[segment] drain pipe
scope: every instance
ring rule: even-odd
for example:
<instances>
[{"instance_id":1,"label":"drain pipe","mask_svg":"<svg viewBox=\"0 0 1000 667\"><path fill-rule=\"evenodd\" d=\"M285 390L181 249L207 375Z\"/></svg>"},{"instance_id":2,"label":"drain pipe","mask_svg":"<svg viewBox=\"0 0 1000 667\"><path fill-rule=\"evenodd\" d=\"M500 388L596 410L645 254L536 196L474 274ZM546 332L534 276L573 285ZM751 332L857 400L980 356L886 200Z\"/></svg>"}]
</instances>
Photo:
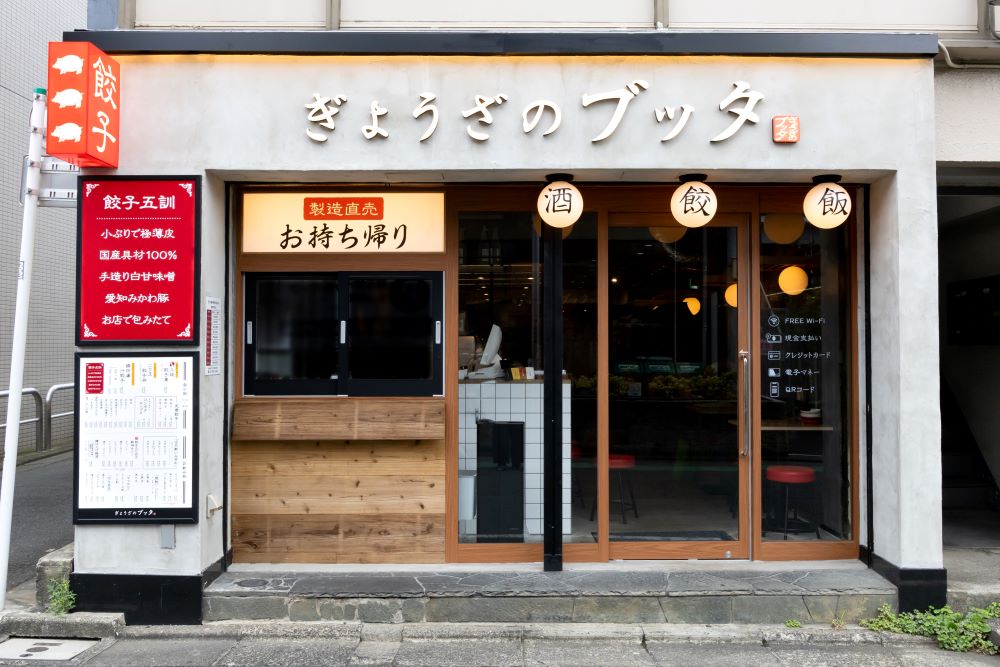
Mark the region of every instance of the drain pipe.
<instances>
[{"instance_id":1,"label":"drain pipe","mask_svg":"<svg viewBox=\"0 0 1000 667\"><path fill-rule=\"evenodd\" d=\"M1000 0L990 0L988 4L989 22L991 34L996 39L1000 40Z\"/></svg>"},{"instance_id":2,"label":"drain pipe","mask_svg":"<svg viewBox=\"0 0 1000 667\"><path fill-rule=\"evenodd\" d=\"M949 68L956 69L1000 69L1000 64L996 63L958 63L954 62L946 45L940 40L938 40L938 46L941 53L944 57L945 62ZM991 22L992 24L992 32L995 38L1000 39L997 22L999 19L994 18ZM991 6L991 12L994 17L1000 16L1000 4Z\"/></svg>"}]
</instances>

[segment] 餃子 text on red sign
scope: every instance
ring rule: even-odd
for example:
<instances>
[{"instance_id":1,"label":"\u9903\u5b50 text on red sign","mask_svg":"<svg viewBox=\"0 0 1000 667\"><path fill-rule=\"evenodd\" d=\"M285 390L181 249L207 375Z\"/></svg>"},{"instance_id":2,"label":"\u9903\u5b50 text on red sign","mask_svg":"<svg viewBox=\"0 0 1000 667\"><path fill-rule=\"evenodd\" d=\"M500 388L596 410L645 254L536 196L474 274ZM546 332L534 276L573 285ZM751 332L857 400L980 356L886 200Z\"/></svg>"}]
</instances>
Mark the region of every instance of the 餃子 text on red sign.
<instances>
[{"instance_id":1,"label":"\u9903\u5b50 text on red sign","mask_svg":"<svg viewBox=\"0 0 1000 667\"><path fill-rule=\"evenodd\" d=\"M117 167L119 159L120 67L118 62L88 42L49 42L46 148L49 154L82 167Z\"/></svg>"},{"instance_id":2,"label":"\u9903\u5b50 text on red sign","mask_svg":"<svg viewBox=\"0 0 1000 667\"><path fill-rule=\"evenodd\" d=\"M197 244L200 186L199 179L147 179L84 177L80 179L78 245L78 344L113 342L192 344L197 340Z\"/></svg>"}]
</instances>

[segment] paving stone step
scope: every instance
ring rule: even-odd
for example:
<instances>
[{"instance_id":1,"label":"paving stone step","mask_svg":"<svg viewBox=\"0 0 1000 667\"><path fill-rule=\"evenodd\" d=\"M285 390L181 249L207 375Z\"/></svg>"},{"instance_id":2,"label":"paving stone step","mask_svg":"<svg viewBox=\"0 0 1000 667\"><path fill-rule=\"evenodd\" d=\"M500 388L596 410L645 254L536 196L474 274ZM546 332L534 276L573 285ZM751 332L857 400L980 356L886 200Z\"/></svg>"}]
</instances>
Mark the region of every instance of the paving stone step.
<instances>
[{"instance_id":1,"label":"paving stone step","mask_svg":"<svg viewBox=\"0 0 1000 667\"><path fill-rule=\"evenodd\" d=\"M572 571L553 573L531 571L423 572L308 574L226 572L204 591L204 621L277 619L296 621L358 621L372 623L465 622L533 623L538 622L607 623L781 623L792 618L804 623L854 622L875 615L882 604L896 605L896 589L872 570L862 568L833 570L755 571Z\"/></svg>"}]
</instances>

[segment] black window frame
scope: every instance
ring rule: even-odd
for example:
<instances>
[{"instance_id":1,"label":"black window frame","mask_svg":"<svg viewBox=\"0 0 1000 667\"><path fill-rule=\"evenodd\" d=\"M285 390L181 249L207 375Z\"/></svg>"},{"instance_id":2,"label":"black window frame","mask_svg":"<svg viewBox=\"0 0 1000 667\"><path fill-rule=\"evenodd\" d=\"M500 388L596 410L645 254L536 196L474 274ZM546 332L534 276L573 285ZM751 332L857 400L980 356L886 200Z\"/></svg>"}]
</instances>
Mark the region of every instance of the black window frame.
<instances>
[{"instance_id":1,"label":"black window frame","mask_svg":"<svg viewBox=\"0 0 1000 667\"><path fill-rule=\"evenodd\" d=\"M247 272L243 274L244 286L244 332L251 331L251 335L244 338L243 353L243 394L250 396L443 396L444 274L440 271L335 271L331 272ZM431 322L435 330L431 332L433 349L431 378L422 379L351 379L349 375L351 346L350 315L350 286L352 278L406 279L411 278L431 281ZM300 280L307 279L335 280L338 293L336 318L345 328L345 341L341 343L340 331L336 331L330 346L337 351L337 375L329 379L303 379L269 380L256 378L257 313L256 308L257 283L262 280Z\"/></svg>"}]
</instances>

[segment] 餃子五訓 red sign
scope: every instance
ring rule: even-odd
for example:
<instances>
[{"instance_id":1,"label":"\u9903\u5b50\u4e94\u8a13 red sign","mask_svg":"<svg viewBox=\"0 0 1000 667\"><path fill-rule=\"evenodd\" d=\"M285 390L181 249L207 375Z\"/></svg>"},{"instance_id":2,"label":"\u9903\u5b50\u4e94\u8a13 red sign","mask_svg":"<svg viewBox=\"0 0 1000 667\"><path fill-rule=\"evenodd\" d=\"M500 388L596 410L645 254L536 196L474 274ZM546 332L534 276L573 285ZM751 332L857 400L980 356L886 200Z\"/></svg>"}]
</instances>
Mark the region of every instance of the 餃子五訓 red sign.
<instances>
[{"instance_id":1,"label":"\u9903\u5b50\u4e94\u8a13 red sign","mask_svg":"<svg viewBox=\"0 0 1000 667\"><path fill-rule=\"evenodd\" d=\"M82 167L117 167L119 158L120 64L89 42L50 42L48 58L48 91L46 145L48 154Z\"/></svg>"},{"instance_id":2,"label":"\u9903\u5b50\u4e94\u8a13 red sign","mask_svg":"<svg viewBox=\"0 0 1000 667\"><path fill-rule=\"evenodd\" d=\"M81 177L80 182L78 217L78 304L77 341L79 345L109 343L197 344L198 312L197 304L199 264L200 177Z\"/></svg>"}]
</instances>

